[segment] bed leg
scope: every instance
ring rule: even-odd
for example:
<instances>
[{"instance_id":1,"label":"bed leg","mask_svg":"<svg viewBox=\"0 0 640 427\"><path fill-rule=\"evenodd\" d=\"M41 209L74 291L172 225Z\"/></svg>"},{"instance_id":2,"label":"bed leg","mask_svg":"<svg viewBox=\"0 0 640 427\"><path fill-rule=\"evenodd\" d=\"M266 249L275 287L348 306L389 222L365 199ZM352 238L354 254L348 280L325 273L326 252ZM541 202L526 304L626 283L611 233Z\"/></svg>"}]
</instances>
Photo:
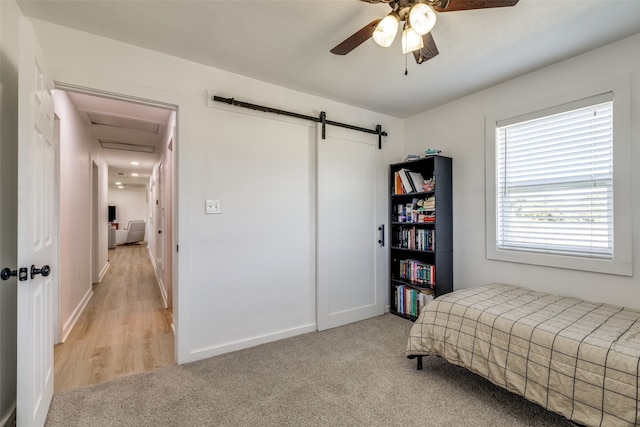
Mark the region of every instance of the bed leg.
<instances>
[{"instance_id":1,"label":"bed leg","mask_svg":"<svg viewBox=\"0 0 640 427\"><path fill-rule=\"evenodd\" d=\"M423 355L410 355L406 357L409 359L417 359L417 370L422 370L423 364Z\"/></svg>"}]
</instances>

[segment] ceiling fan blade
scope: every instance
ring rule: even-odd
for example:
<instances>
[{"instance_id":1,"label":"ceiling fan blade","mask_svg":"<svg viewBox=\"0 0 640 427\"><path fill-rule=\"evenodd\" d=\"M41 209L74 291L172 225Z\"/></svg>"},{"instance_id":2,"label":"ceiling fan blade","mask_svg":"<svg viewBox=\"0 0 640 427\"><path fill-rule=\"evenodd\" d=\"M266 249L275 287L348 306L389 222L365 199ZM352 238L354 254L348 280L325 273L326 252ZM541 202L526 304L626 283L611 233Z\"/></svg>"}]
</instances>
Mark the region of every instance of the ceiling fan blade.
<instances>
[{"instance_id":1,"label":"ceiling fan blade","mask_svg":"<svg viewBox=\"0 0 640 427\"><path fill-rule=\"evenodd\" d=\"M374 4L385 3L389 4L389 6L393 9L395 5L395 3L399 0L359 0L367 3Z\"/></svg>"},{"instance_id":2,"label":"ceiling fan blade","mask_svg":"<svg viewBox=\"0 0 640 427\"><path fill-rule=\"evenodd\" d=\"M518 3L518 0L440 0L433 8L438 12L446 12L453 11L477 9L492 8L513 6Z\"/></svg>"},{"instance_id":3,"label":"ceiling fan blade","mask_svg":"<svg viewBox=\"0 0 640 427\"><path fill-rule=\"evenodd\" d=\"M330 52L337 55L345 55L350 52L371 37L377 25L382 19L377 19L372 21L342 42L333 48Z\"/></svg>"},{"instance_id":4,"label":"ceiling fan blade","mask_svg":"<svg viewBox=\"0 0 640 427\"><path fill-rule=\"evenodd\" d=\"M437 47L433 38L430 32L422 35L424 48L420 49L413 52L415 60L419 64L431 59L439 54Z\"/></svg>"}]
</instances>

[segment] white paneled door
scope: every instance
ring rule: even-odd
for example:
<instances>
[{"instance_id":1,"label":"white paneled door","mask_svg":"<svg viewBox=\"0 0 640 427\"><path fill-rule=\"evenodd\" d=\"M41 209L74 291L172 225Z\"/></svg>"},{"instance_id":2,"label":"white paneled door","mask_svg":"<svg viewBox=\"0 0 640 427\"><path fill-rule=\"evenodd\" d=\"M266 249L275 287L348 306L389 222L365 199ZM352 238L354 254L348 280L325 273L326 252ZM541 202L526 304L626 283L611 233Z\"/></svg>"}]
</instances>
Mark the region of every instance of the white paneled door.
<instances>
[{"instance_id":1,"label":"white paneled door","mask_svg":"<svg viewBox=\"0 0 640 427\"><path fill-rule=\"evenodd\" d=\"M375 196L375 173L377 149L377 138L328 126L325 140L318 135L317 168L317 322L318 330L324 330L383 314L384 309L382 293L376 273L376 253L379 249Z\"/></svg>"},{"instance_id":2,"label":"white paneled door","mask_svg":"<svg viewBox=\"0 0 640 427\"><path fill-rule=\"evenodd\" d=\"M17 425L24 427L40 426L44 424L53 393L53 351L52 292L57 284L57 201L55 165L57 150L55 137L52 92L52 81L47 75L45 63L30 22L21 17L19 34L18 153L18 267L27 268L19 276L17 294Z\"/></svg>"}]
</instances>

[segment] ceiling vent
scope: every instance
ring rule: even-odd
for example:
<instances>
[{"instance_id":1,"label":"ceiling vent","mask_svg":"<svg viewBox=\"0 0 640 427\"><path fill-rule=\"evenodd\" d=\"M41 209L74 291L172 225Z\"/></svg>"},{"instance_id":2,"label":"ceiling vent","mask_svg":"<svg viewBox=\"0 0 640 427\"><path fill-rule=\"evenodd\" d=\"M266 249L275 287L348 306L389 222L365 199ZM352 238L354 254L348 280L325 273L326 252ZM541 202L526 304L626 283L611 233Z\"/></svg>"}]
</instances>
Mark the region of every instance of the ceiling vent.
<instances>
[{"instance_id":1,"label":"ceiling vent","mask_svg":"<svg viewBox=\"0 0 640 427\"><path fill-rule=\"evenodd\" d=\"M96 125L112 127L149 133L158 134L160 127L159 123L124 117L93 112L87 112L87 115L92 125Z\"/></svg>"},{"instance_id":2,"label":"ceiling vent","mask_svg":"<svg viewBox=\"0 0 640 427\"><path fill-rule=\"evenodd\" d=\"M154 153L156 147L152 146L144 145L127 143L115 141L103 140L99 140L100 145L105 149L121 150L128 151L150 153Z\"/></svg>"}]
</instances>

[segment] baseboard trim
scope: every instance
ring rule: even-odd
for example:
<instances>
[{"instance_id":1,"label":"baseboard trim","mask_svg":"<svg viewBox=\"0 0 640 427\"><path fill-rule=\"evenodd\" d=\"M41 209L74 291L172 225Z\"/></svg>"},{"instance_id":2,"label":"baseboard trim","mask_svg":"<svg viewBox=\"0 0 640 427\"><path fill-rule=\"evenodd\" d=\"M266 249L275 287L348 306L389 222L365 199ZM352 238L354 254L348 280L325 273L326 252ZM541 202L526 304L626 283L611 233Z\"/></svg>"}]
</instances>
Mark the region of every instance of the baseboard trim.
<instances>
[{"instance_id":1,"label":"baseboard trim","mask_svg":"<svg viewBox=\"0 0 640 427\"><path fill-rule=\"evenodd\" d=\"M316 331L316 324L313 323L273 333L233 342L203 349L195 350L190 353L189 358L185 363L200 360L219 355L256 346L262 344L268 343L295 336Z\"/></svg>"},{"instance_id":2,"label":"baseboard trim","mask_svg":"<svg viewBox=\"0 0 640 427\"><path fill-rule=\"evenodd\" d=\"M98 283L102 282L103 279L110 267L110 263L108 260L107 262L103 268L99 275L98 282Z\"/></svg>"},{"instance_id":3,"label":"baseboard trim","mask_svg":"<svg viewBox=\"0 0 640 427\"><path fill-rule=\"evenodd\" d=\"M163 282L158 274L158 270L157 265L152 252L148 246L148 256L151 261L154 272L156 279L157 284L159 288L163 300L164 308L167 309L168 307L168 300L165 288Z\"/></svg>"},{"instance_id":4,"label":"baseboard trim","mask_svg":"<svg viewBox=\"0 0 640 427\"><path fill-rule=\"evenodd\" d=\"M70 318L63 326L61 337L61 343L64 343L70 333L78 320L80 316L86 307L93 294L93 290L89 290L85 295L72 314Z\"/></svg>"}]
</instances>

